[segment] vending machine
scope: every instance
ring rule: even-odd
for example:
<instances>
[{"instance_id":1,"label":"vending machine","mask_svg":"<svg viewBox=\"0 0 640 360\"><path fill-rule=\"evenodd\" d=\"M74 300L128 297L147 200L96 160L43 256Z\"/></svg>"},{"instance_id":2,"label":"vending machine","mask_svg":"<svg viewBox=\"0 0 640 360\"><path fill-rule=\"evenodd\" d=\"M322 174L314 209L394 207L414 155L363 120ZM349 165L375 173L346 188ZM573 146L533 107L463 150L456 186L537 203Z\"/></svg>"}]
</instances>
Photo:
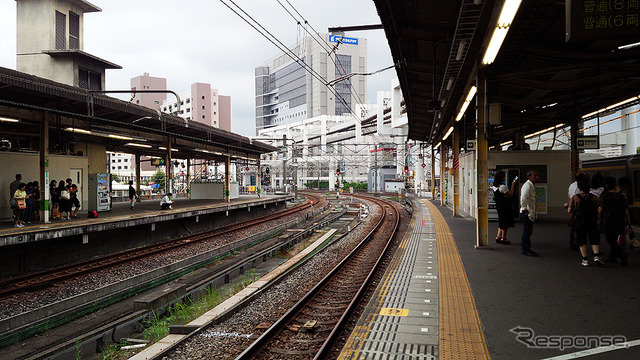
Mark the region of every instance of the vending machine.
<instances>
[{"instance_id":1,"label":"vending machine","mask_svg":"<svg viewBox=\"0 0 640 360\"><path fill-rule=\"evenodd\" d=\"M95 174L89 174L89 210L95 210L99 212L110 211L111 209L111 188L110 175L107 173L99 173Z\"/></svg>"}]
</instances>

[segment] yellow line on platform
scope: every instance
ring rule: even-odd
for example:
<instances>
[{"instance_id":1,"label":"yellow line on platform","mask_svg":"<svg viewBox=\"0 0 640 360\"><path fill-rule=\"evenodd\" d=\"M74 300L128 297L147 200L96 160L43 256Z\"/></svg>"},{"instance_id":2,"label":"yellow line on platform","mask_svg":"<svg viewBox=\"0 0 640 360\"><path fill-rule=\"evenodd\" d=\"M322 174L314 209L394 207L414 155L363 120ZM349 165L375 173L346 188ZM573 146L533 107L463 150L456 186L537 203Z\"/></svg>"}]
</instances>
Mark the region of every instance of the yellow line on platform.
<instances>
[{"instance_id":1,"label":"yellow line on platform","mask_svg":"<svg viewBox=\"0 0 640 360\"><path fill-rule=\"evenodd\" d=\"M425 200L434 219L438 251L439 301L439 327L440 333L439 349L440 359L490 359L489 353L475 302L465 270L451 231L444 218L436 206Z\"/></svg>"}]
</instances>

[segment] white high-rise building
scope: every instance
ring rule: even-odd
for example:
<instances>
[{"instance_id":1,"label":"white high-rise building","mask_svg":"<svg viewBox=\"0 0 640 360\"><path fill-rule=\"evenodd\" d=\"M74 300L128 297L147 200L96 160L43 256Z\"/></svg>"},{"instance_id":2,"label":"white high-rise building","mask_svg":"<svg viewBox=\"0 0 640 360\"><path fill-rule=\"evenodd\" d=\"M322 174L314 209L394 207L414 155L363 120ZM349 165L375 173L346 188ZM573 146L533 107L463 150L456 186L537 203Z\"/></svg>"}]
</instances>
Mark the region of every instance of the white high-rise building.
<instances>
[{"instance_id":1,"label":"white high-rise building","mask_svg":"<svg viewBox=\"0 0 640 360\"><path fill-rule=\"evenodd\" d=\"M280 53L255 70L256 102L256 135L262 129L295 122L323 115L347 115L356 109L356 104L366 104L366 76L352 74L366 72L367 42L362 38L351 38L333 34L320 34L313 37L307 36L290 48L295 55ZM326 84L340 78L344 79L331 85Z\"/></svg>"}]
</instances>

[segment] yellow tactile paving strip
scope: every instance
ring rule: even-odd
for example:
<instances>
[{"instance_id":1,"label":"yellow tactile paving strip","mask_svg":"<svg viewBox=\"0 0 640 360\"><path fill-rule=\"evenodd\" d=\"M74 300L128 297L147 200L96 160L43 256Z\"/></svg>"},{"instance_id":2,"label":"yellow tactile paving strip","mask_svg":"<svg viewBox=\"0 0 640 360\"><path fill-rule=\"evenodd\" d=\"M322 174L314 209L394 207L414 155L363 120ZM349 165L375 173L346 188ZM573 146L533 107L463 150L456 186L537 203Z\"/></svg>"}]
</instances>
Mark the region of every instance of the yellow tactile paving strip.
<instances>
[{"instance_id":1,"label":"yellow tactile paving strip","mask_svg":"<svg viewBox=\"0 0 640 360\"><path fill-rule=\"evenodd\" d=\"M435 223L438 254L439 294L439 328L440 332L439 351L439 358L444 360L453 359L490 359L489 353L475 302L465 270L452 234L444 218L435 205L428 201L425 201L433 217Z\"/></svg>"}]
</instances>

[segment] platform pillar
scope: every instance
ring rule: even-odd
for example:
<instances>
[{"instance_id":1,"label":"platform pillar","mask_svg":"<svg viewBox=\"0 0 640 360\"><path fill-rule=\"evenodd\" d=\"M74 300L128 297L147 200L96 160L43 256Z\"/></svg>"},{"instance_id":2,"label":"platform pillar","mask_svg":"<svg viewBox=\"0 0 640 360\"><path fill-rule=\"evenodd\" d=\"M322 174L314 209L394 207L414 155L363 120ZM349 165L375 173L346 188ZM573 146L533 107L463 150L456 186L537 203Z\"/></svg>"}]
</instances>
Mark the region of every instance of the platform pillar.
<instances>
[{"instance_id":1,"label":"platform pillar","mask_svg":"<svg viewBox=\"0 0 640 360\"><path fill-rule=\"evenodd\" d=\"M257 192L258 198L260 198L262 190L262 183L263 177L262 179L261 162L259 158L258 157L257 164L257 182L256 180L257 186Z\"/></svg>"},{"instance_id":2,"label":"platform pillar","mask_svg":"<svg viewBox=\"0 0 640 360\"><path fill-rule=\"evenodd\" d=\"M50 198L49 189L49 154L48 150L49 146L49 123L50 117L53 121L53 114L49 112L44 112L42 120L40 124L39 154L40 158L39 159L40 169L39 173L40 191L40 206L39 213L41 221L48 223L50 222L49 215L49 196Z\"/></svg>"},{"instance_id":3,"label":"platform pillar","mask_svg":"<svg viewBox=\"0 0 640 360\"><path fill-rule=\"evenodd\" d=\"M435 181L435 150L432 144L431 149L431 186L432 200L435 200L435 186L436 188Z\"/></svg>"},{"instance_id":4,"label":"platform pillar","mask_svg":"<svg viewBox=\"0 0 640 360\"><path fill-rule=\"evenodd\" d=\"M225 186L225 191L224 195L225 199L225 202L230 202L230 178L229 180L230 174L230 158L229 156L225 156L225 180L224 178Z\"/></svg>"},{"instance_id":5,"label":"platform pillar","mask_svg":"<svg viewBox=\"0 0 640 360\"><path fill-rule=\"evenodd\" d=\"M441 143L440 149L441 153L440 160L440 194L441 206L446 206L446 201L445 197L446 193L446 183L445 179L447 175L446 172L446 163L447 149L445 144Z\"/></svg>"},{"instance_id":6,"label":"platform pillar","mask_svg":"<svg viewBox=\"0 0 640 360\"><path fill-rule=\"evenodd\" d=\"M190 200L191 198L190 186L191 170L191 159L189 158L187 158L187 167L186 186L187 196Z\"/></svg>"},{"instance_id":7,"label":"platform pillar","mask_svg":"<svg viewBox=\"0 0 640 360\"><path fill-rule=\"evenodd\" d=\"M166 187L165 191L166 195L172 191L172 185L173 173L172 169L173 165L172 163L171 148L171 139L169 135L167 138L166 150L167 152L166 156L167 160L166 167L166 178L167 180L165 186Z\"/></svg>"},{"instance_id":8,"label":"platform pillar","mask_svg":"<svg viewBox=\"0 0 640 360\"><path fill-rule=\"evenodd\" d=\"M452 165L453 173L453 216L455 217L460 216L459 203L459 160L460 138L458 126L458 122L454 122L453 139L453 167Z\"/></svg>"},{"instance_id":9,"label":"platform pillar","mask_svg":"<svg viewBox=\"0 0 640 360\"><path fill-rule=\"evenodd\" d=\"M141 161L141 157L139 153L135 153L135 174L136 192L137 194L141 194L141 170L140 166Z\"/></svg>"},{"instance_id":10,"label":"platform pillar","mask_svg":"<svg viewBox=\"0 0 640 360\"><path fill-rule=\"evenodd\" d=\"M489 248L488 239L488 146L485 129L486 125L487 91L484 70L480 68L476 79L477 85L477 99L476 116L477 120L476 133L476 138L477 144L476 149L477 189L476 193L477 199L477 213L476 217L477 239L476 248Z\"/></svg>"},{"instance_id":11,"label":"platform pillar","mask_svg":"<svg viewBox=\"0 0 640 360\"><path fill-rule=\"evenodd\" d=\"M575 176L579 168L579 152L577 148L577 142L579 123L579 119L576 117L574 117L571 122L570 134L571 136L571 174L570 179L575 179Z\"/></svg>"}]
</instances>

